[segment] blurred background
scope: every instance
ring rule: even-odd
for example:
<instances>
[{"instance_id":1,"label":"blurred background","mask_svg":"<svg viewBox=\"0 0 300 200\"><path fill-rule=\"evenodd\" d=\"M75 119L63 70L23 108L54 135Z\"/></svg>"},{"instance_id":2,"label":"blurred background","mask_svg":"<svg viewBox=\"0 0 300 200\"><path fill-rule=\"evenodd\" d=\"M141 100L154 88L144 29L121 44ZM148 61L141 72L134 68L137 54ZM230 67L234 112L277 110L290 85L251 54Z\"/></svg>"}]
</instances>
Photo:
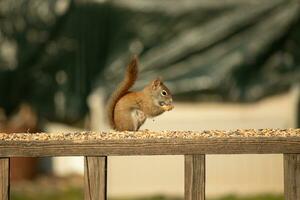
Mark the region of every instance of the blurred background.
<instances>
[{"instance_id":1,"label":"blurred background","mask_svg":"<svg viewBox=\"0 0 300 200\"><path fill-rule=\"evenodd\" d=\"M139 55L140 63L140 77L134 89L140 89L157 76L161 76L172 92L175 103L175 109L152 120L148 120L142 129L161 130L189 130L255 128L295 128L300 126L300 37L300 0L176 0L22 0L17 1L0 0L0 132L55 132L89 130L97 131L108 130L104 120L104 106L108 96L123 76L125 67L133 54ZM238 200L276 200L283 199L283 170L282 155L207 155L207 195L209 199ZM146 156L144 157L110 157L108 173L108 194L111 199L183 199L183 156ZM83 171L83 157L56 158L12 158L12 199L65 199L69 200L82 199Z\"/></svg>"}]
</instances>

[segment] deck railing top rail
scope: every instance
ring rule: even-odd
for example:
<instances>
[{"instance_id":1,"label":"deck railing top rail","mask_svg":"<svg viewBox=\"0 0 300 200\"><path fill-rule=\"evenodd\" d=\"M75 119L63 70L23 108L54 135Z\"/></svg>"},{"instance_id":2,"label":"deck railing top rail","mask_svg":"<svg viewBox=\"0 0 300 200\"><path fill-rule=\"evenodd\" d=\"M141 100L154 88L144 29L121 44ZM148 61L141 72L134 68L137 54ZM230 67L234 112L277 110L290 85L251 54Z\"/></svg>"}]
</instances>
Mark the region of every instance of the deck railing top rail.
<instances>
[{"instance_id":1,"label":"deck railing top rail","mask_svg":"<svg viewBox=\"0 0 300 200\"><path fill-rule=\"evenodd\" d=\"M27 133L14 133L8 134L4 133L0 133L0 157L25 156L60 156L93 155L97 156L101 155L105 156L112 155L176 155L199 154L235 154L262 153L266 154L273 153L300 153L300 129L237 129L239 130L225 131L214 130L208 131L163 131L155 132L146 130L135 132L85 132L63 133L37 133L33 134Z\"/></svg>"},{"instance_id":2,"label":"deck railing top rail","mask_svg":"<svg viewBox=\"0 0 300 200\"><path fill-rule=\"evenodd\" d=\"M114 155L160 155L173 154L184 155L185 200L205 200L205 181L206 177L205 172L205 154L209 154L268 153L277 153L284 154L284 191L286 200L296 200L300 199L300 184L299 180L300 176L300 129L287 129L283 130L273 129L252 130L218 131L168 131L154 132L150 131L130 132L100 132L96 133L92 132L66 133L39 133L35 134L23 133L11 133L13 134L0 133L0 199L9 200L10 192L9 190L10 186L10 157L19 156L33 156L37 157L50 156L85 156L85 174L84 178L85 182L85 200L107 200L107 156Z\"/></svg>"}]
</instances>

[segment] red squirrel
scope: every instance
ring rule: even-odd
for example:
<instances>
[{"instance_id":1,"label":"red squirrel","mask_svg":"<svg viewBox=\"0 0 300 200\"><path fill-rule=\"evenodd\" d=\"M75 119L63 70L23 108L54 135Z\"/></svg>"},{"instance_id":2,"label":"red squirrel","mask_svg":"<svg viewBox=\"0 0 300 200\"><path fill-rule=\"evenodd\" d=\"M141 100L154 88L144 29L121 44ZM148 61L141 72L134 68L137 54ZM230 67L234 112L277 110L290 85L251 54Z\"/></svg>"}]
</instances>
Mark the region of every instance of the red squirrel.
<instances>
[{"instance_id":1,"label":"red squirrel","mask_svg":"<svg viewBox=\"0 0 300 200\"><path fill-rule=\"evenodd\" d=\"M128 65L126 69L125 76L123 80L114 91L110 97L108 101L107 108L108 120L110 125L112 129L119 131L137 131L145 121L148 118L154 117L159 115L166 111L169 111L173 109L172 100L172 96L168 88L164 85L162 81L158 78L154 80L143 88L141 91L129 91L136 81L138 76L138 60L137 56L134 56Z\"/></svg>"}]
</instances>

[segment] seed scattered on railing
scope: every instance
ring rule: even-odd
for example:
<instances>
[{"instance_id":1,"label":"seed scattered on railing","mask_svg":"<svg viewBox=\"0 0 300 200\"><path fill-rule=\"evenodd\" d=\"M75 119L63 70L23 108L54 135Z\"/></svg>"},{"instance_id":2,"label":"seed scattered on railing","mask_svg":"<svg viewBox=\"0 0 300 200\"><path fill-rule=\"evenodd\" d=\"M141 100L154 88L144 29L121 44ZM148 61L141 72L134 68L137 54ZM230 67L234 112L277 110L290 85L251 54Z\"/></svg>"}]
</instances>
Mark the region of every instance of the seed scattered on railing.
<instances>
[{"instance_id":1,"label":"seed scattered on railing","mask_svg":"<svg viewBox=\"0 0 300 200\"><path fill-rule=\"evenodd\" d=\"M162 131L158 132L147 130L135 132L127 132L129 131L121 132L114 131L108 132L86 132L64 133L34 133L36 134L29 133L13 133L9 134L5 133L0 133L0 140L11 141L46 141L67 140L71 140L75 142L79 142L89 140L125 140L148 139L183 139L220 138L231 138L264 137L300 137L300 129L257 129L259 130L251 129L238 129L234 131L221 131L217 130L205 131Z\"/></svg>"}]
</instances>

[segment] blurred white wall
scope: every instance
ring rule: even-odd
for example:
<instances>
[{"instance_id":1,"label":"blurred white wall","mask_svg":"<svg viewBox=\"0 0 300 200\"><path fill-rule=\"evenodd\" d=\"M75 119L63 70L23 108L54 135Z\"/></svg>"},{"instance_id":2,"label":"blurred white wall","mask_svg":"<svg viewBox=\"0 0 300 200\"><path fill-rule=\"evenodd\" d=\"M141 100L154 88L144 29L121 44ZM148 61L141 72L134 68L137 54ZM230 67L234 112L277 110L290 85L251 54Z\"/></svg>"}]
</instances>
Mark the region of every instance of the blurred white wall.
<instances>
[{"instance_id":1,"label":"blurred white wall","mask_svg":"<svg viewBox=\"0 0 300 200\"><path fill-rule=\"evenodd\" d=\"M195 103L185 104L179 103L175 105L175 109L156 118L148 120L142 129L159 130L196 130L219 129L254 128L282 128L295 127L297 94L298 90L295 89L284 95L273 97L256 103L243 105L239 104ZM251 193L279 193L283 192L283 168L282 155L207 155L207 188L206 192L209 197L218 196L223 194L234 193L245 195ZM184 170L183 156L149 156L139 157L131 156L129 157L109 157L108 182L108 194L111 196L138 196L158 194L179 195L183 196ZM55 172L60 175L71 173L83 173L83 159L74 157L67 160L64 158L54 158L54 165ZM95 131L100 130L108 130L103 121L101 91L98 91L88 100L92 111L92 126ZM56 127L50 125L48 131L55 131ZM62 127L58 127L60 131L62 131Z\"/></svg>"}]
</instances>

